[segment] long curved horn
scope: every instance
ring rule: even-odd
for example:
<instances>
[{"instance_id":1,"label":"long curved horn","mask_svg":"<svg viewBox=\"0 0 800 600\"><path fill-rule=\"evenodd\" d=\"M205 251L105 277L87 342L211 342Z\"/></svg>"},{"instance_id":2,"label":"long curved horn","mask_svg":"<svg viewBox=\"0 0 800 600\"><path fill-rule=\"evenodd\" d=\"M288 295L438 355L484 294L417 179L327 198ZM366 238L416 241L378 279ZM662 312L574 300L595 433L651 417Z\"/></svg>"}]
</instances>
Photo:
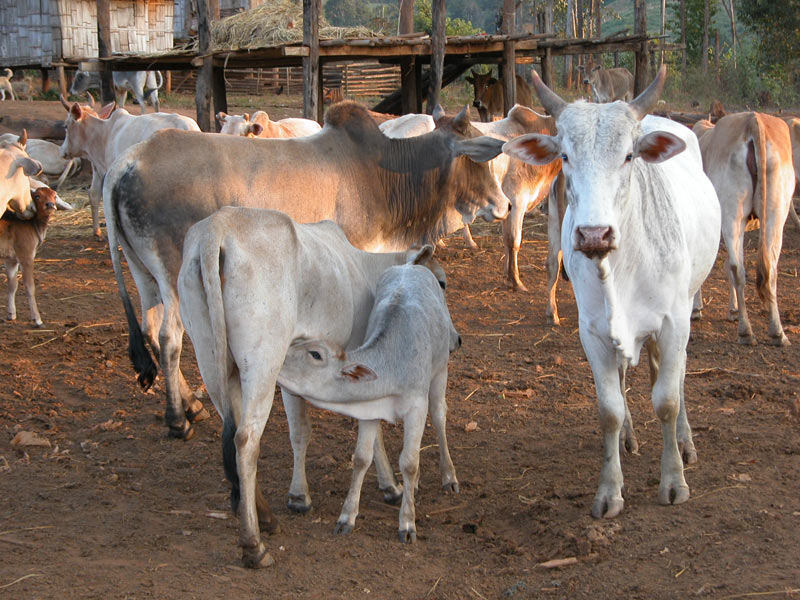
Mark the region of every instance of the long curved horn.
<instances>
[{"instance_id":1,"label":"long curved horn","mask_svg":"<svg viewBox=\"0 0 800 600\"><path fill-rule=\"evenodd\" d=\"M63 94L59 94L59 98L62 104L67 111L70 111L71 107L71 106L66 99Z\"/></svg>"},{"instance_id":2,"label":"long curved horn","mask_svg":"<svg viewBox=\"0 0 800 600\"><path fill-rule=\"evenodd\" d=\"M86 94L90 108L95 109L95 101L93 97L89 91L87 89Z\"/></svg>"},{"instance_id":3,"label":"long curved horn","mask_svg":"<svg viewBox=\"0 0 800 600\"><path fill-rule=\"evenodd\" d=\"M532 81L537 94L545 109L549 112L552 117L557 119L562 110L567 106L566 102L546 86L537 72L532 69Z\"/></svg>"},{"instance_id":4,"label":"long curved horn","mask_svg":"<svg viewBox=\"0 0 800 600\"><path fill-rule=\"evenodd\" d=\"M666 65L662 64L653 82L638 96L629 105L633 111L636 117L640 120L654 108L664 88L666 77Z\"/></svg>"}]
</instances>

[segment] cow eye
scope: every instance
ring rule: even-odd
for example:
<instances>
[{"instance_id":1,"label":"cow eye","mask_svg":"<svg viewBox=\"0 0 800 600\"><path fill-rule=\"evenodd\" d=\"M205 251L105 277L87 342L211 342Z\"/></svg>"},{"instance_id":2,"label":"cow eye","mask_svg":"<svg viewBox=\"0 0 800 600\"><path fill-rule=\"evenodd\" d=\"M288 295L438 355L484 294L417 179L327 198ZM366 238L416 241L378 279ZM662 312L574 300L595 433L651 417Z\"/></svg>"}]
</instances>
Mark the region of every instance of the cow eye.
<instances>
[{"instance_id":1,"label":"cow eye","mask_svg":"<svg viewBox=\"0 0 800 600\"><path fill-rule=\"evenodd\" d=\"M309 351L309 353L313 359L317 361L321 361L322 359L321 355L319 352L312 350L313 351Z\"/></svg>"},{"instance_id":2,"label":"cow eye","mask_svg":"<svg viewBox=\"0 0 800 600\"><path fill-rule=\"evenodd\" d=\"M633 157L632 153L628 153L625 158L625 162L631 162Z\"/></svg>"},{"instance_id":3,"label":"cow eye","mask_svg":"<svg viewBox=\"0 0 800 600\"><path fill-rule=\"evenodd\" d=\"M568 157L566 153L562 153L561 158L562 161L566 163L567 161L568 163Z\"/></svg>"}]
</instances>

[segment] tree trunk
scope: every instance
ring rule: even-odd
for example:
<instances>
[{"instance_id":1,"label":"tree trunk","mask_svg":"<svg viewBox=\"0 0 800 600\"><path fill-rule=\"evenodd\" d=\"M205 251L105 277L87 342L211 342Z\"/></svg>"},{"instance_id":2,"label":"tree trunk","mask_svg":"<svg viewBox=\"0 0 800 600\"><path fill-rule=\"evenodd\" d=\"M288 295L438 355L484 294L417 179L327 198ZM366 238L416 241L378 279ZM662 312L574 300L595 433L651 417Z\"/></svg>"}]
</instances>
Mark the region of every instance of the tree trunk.
<instances>
[{"instance_id":1,"label":"tree trunk","mask_svg":"<svg viewBox=\"0 0 800 600\"><path fill-rule=\"evenodd\" d=\"M100 58L106 58L111 57L112 51L111 47L110 26L110 0L97 0L97 24L98 46L98 54ZM105 61L101 61L100 66L101 88L101 99L104 104L114 101L111 65Z\"/></svg>"},{"instance_id":2,"label":"tree trunk","mask_svg":"<svg viewBox=\"0 0 800 600\"><path fill-rule=\"evenodd\" d=\"M401 110L402 114L414 113L418 111L418 100L421 92L417 86L416 67L416 58L403 58L400 62L401 86ZM413 32L413 24L414 0L399 0L399 11L398 34L407 34Z\"/></svg>"},{"instance_id":3,"label":"tree trunk","mask_svg":"<svg viewBox=\"0 0 800 600\"><path fill-rule=\"evenodd\" d=\"M731 26L732 51L733 63L735 69L737 66L737 51L738 39L735 14L735 8L732 0L723 0L722 4L728 14Z\"/></svg>"},{"instance_id":4,"label":"tree trunk","mask_svg":"<svg viewBox=\"0 0 800 600\"><path fill-rule=\"evenodd\" d=\"M433 0L432 13L432 29L431 42L432 54L431 59L430 82L428 97L427 110L428 114L432 114L434 108L440 101L440 96L442 84L446 38L446 7L445 0Z\"/></svg>"},{"instance_id":5,"label":"tree trunk","mask_svg":"<svg viewBox=\"0 0 800 600\"><path fill-rule=\"evenodd\" d=\"M637 96L645 89L648 83L648 44L645 40L639 46L635 53L634 91L634 95ZM647 35L646 3L645 0L634 0L635 35Z\"/></svg>"},{"instance_id":6,"label":"tree trunk","mask_svg":"<svg viewBox=\"0 0 800 600\"><path fill-rule=\"evenodd\" d=\"M598 38L602 36L602 0L592 0L592 8L594 20L594 36Z\"/></svg>"},{"instance_id":7,"label":"tree trunk","mask_svg":"<svg viewBox=\"0 0 800 600\"><path fill-rule=\"evenodd\" d=\"M708 72L708 60L709 38L709 22L710 8L709 6L710 0L705 0L704 7L703 36L702 45L701 62L703 74Z\"/></svg>"},{"instance_id":8,"label":"tree trunk","mask_svg":"<svg viewBox=\"0 0 800 600\"><path fill-rule=\"evenodd\" d=\"M309 48L309 55L303 57L303 111L303 117L321 123L323 115L323 105L321 97L321 84L319 50L319 24L321 13L321 0L303 0L303 45Z\"/></svg>"},{"instance_id":9,"label":"tree trunk","mask_svg":"<svg viewBox=\"0 0 800 600\"><path fill-rule=\"evenodd\" d=\"M212 93L213 59L209 55L203 58L202 66L197 75L195 99L198 125L203 132L212 132L211 118L212 110L211 103ZM198 14L198 54L202 56L208 54L210 49L210 16L212 11L209 0L197 0Z\"/></svg>"},{"instance_id":10,"label":"tree trunk","mask_svg":"<svg viewBox=\"0 0 800 600\"><path fill-rule=\"evenodd\" d=\"M660 56L659 65L664 63L664 51L663 47L665 43L665 38L664 38L666 26L666 0L661 0L660 14L661 18L660 23L660 33L661 39L659 40L660 50Z\"/></svg>"},{"instance_id":11,"label":"tree trunk","mask_svg":"<svg viewBox=\"0 0 800 600\"><path fill-rule=\"evenodd\" d=\"M414 28L414 6L415 0L399 0L399 7L398 34L412 33Z\"/></svg>"},{"instance_id":12,"label":"tree trunk","mask_svg":"<svg viewBox=\"0 0 800 600\"><path fill-rule=\"evenodd\" d=\"M503 64L502 73L504 97L504 114L506 116L515 103L516 91L515 86L516 82L515 59L515 42L511 41L505 41L503 51ZM502 33L510 35L515 32L515 0L504 0L503 7Z\"/></svg>"},{"instance_id":13,"label":"tree trunk","mask_svg":"<svg viewBox=\"0 0 800 600\"><path fill-rule=\"evenodd\" d=\"M574 6L575 0L567 0L567 5L565 29L567 38L575 38ZM571 55L565 55L564 60L565 69L564 74L564 86L568 89L572 89L573 85L573 61Z\"/></svg>"}]
</instances>

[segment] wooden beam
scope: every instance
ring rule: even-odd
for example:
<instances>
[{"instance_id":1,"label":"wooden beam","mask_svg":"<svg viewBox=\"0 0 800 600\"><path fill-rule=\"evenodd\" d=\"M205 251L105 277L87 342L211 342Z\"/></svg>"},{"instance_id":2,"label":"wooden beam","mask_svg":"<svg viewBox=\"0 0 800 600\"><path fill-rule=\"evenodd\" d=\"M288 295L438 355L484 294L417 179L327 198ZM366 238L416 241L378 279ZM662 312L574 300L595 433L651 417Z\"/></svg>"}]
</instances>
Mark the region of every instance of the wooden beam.
<instances>
[{"instance_id":1,"label":"wooden beam","mask_svg":"<svg viewBox=\"0 0 800 600\"><path fill-rule=\"evenodd\" d=\"M40 69L41 77L41 90L42 94L47 94L49 91L51 82L49 78L49 70L43 67Z\"/></svg>"},{"instance_id":2,"label":"wooden beam","mask_svg":"<svg viewBox=\"0 0 800 600\"><path fill-rule=\"evenodd\" d=\"M648 44L646 40L641 42L635 52L634 73L634 96L638 96L648 86ZM646 0L635 0L634 4L635 34L642 36L647 36Z\"/></svg>"},{"instance_id":3,"label":"wooden beam","mask_svg":"<svg viewBox=\"0 0 800 600\"><path fill-rule=\"evenodd\" d=\"M515 102L516 92L515 86L516 82L515 63L515 41L509 40L504 42L503 47L503 57L502 76L504 97L504 114L508 114ZM515 0L504 0L503 4L502 33L506 35L513 35L515 26Z\"/></svg>"},{"instance_id":4,"label":"wooden beam","mask_svg":"<svg viewBox=\"0 0 800 600\"><path fill-rule=\"evenodd\" d=\"M110 28L110 0L96 0L97 20L98 54L99 58L109 58L112 54ZM114 101L114 95L112 83L112 74L111 63L107 62L100 62L101 91L101 99L104 104Z\"/></svg>"},{"instance_id":5,"label":"wooden beam","mask_svg":"<svg viewBox=\"0 0 800 600\"><path fill-rule=\"evenodd\" d=\"M197 122L201 130L205 132L215 131L212 127L211 111L213 66L213 58L210 54L210 15L211 11L210 0L197 0L198 16L198 49L201 56L206 55L202 60L202 66L198 72L195 99L197 115Z\"/></svg>"},{"instance_id":6,"label":"wooden beam","mask_svg":"<svg viewBox=\"0 0 800 600\"><path fill-rule=\"evenodd\" d=\"M68 95L68 87L67 85L65 69L63 65L58 65L57 70L59 89L60 94L66 98Z\"/></svg>"},{"instance_id":7,"label":"wooden beam","mask_svg":"<svg viewBox=\"0 0 800 600\"><path fill-rule=\"evenodd\" d=\"M323 104L321 98L320 69L319 22L321 14L321 0L303 0L303 45L308 48L308 55L302 58L304 83L303 104L303 117L322 123Z\"/></svg>"},{"instance_id":8,"label":"wooden beam","mask_svg":"<svg viewBox=\"0 0 800 600\"><path fill-rule=\"evenodd\" d=\"M442 83L446 42L446 7L445 0L433 0L432 13L431 56L430 79L427 102L427 113L432 115L434 107L440 103L440 98Z\"/></svg>"}]
</instances>

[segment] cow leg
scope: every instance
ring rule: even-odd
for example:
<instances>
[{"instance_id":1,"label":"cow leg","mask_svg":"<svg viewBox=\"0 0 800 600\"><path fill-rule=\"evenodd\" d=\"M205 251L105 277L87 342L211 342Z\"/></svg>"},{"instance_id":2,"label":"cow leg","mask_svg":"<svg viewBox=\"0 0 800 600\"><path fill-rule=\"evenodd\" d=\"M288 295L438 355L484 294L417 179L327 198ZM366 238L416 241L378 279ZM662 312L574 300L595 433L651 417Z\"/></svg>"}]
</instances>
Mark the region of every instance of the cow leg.
<instances>
[{"instance_id":1,"label":"cow leg","mask_svg":"<svg viewBox=\"0 0 800 600\"><path fill-rule=\"evenodd\" d=\"M194 431L185 418L180 391L180 359L182 347L183 327L178 311L178 301L174 294L169 291L169 296L163 298L163 308L164 314L159 334L160 360L164 378L167 398L165 412L165 421L169 429L169 436L187 440L194 436Z\"/></svg>"},{"instance_id":2,"label":"cow leg","mask_svg":"<svg viewBox=\"0 0 800 600\"><path fill-rule=\"evenodd\" d=\"M36 301L35 294L34 267L34 256L25 257L20 260L22 271L22 280L24 285L31 314L31 319L34 323L36 327L42 327L43 323L38 308Z\"/></svg>"},{"instance_id":3,"label":"cow leg","mask_svg":"<svg viewBox=\"0 0 800 600\"><path fill-rule=\"evenodd\" d=\"M699 288L696 293L693 299L693 305L692 309L691 320L700 320L702 316L703 301L702 298L702 288Z\"/></svg>"},{"instance_id":4,"label":"cow leg","mask_svg":"<svg viewBox=\"0 0 800 600\"><path fill-rule=\"evenodd\" d=\"M312 504L308 489L308 485L306 477L306 454L311 435L311 427L305 400L290 393L281 387L281 392L288 423L290 440L293 452L293 473L289 491L288 508L295 512L304 513L310 510Z\"/></svg>"},{"instance_id":5,"label":"cow leg","mask_svg":"<svg viewBox=\"0 0 800 600\"><path fill-rule=\"evenodd\" d=\"M759 252L757 285L758 291L769 317L768 335L770 345L782 346L789 345L789 341L783 330L777 304L777 265L782 247L783 229L785 222L785 215L782 220L776 213L761 219L762 223L760 233L762 237L759 243L767 245L765 255ZM788 205L785 205L774 212L786 215L788 211Z\"/></svg>"},{"instance_id":6,"label":"cow leg","mask_svg":"<svg viewBox=\"0 0 800 600\"><path fill-rule=\"evenodd\" d=\"M93 165L92 180L89 191L89 195L91 210L93 228L95 237L99 240L102 240L102 235L100 229L99 212L99 208L102 202L102 185L103 175L99 173Z\"/></svg>"},{"instance_id":7,"label":"cow leg","mask_svg":"<svg viewBox=\"0 0 800 600\"><path fill-rule=\"evenodd\" d=\"M505 276L512 289L516 290L527 291L526 286L522 283L519 275L518 260L518 255L522 239L522 227L525 214L525 206L522 206L518 198L513 198L511 204L511 209L509 214L502 224L502 228L505 251Z\"/></svg>"},{"instance_id":8,"label":"cow leg","mask_svg":"<svg viewBox=\"0 0 800 600\"><path fill-rule=\"evenodd\" d=\"M392 468L386 452L382 432L382 427L378 426L375 438L373 453L377 476L378 486L384 495L384 502L391 504L398 504L402 497L402 487L398 485Z\"/></svg>"},{"instance_id":9,"label":"cow leg","mask_svg":"<svg viewBox=\"0 0 800 600\"><path fill-rule=\"evenodd\" d=\"M688 306L685 314L672 321L666 320L657 341L660 364L657 378L652 391L652 400L655 411L662 424L663 449L661 461L661 482L659 488L658 497L660 504L679 504L687 501L689 497L689 488L684 479L682 458L678 443L676 427L681 405L681 383L685 375L686 350L689 334L689 313Z\"/></svg>"},{"instance_id":10,"label":"cow leg","mask_svg":"<svg viewBox=\"0 0 800 600\"><path fill-rule=\"evenodd\" d=\"M632 424L632 419L627 400L626 375L627 365L624 364L618 367L618 372L620 384L620 390L624 401L625 411L625 415L622 427L620 431L620 437L619 442L620 448L620 452L624 451L631 454L638 454L638 441L636 437L634 428Z\"/></svg>"},{"instance_id":11,"label":"cow leg","mask_svg":"<svg viewBox=\"0 0 800 600\"><path fill-rule=\"evenodd\" d=\"M453 463L449 451L446 434L446 417L447 407L446 398L447 376L447 367L442 372L434 377L431 383L429 394L429 412L433 426L436 432L439 446L440 469L443 489L455 493L459 493L459 485Z\"/></svg>"},{"instance_id":12,"label":"cow leg","mask_svg":"<svg viewBox=\"0 0 800 600\"><path fill-rule=\"evenodd\" d=\"M420 446L425 426L427 411L423 408L426 403L420 402L421 407L410 409L404 419L404 441L399 463L403 478L403 497L400 510L398 535L402 543L416 542L415 510L414 495L418 485L419 475L419 460Z\"/></svg>"},{"instance_id":13,"label":"cow leg","mask_svg":"<svg viewBox=\"0 0 800 600\"><path fill-rule=\"evenodd\" d=\"M586 331L586 327L581 327L579 333L584 350L592 369L598 400L599 415L604 441L604 457L599 486L593 502L591 513L594 518L604 517L609 518L617 516L624 509L624 500L622 495L623 477L620 460L620 432L625 419L625 401L621 391L621 385L616 358L616 352L608 340L603 340Z\"/></svg>"},{"instance_id":14,"label":"cow leg","mask_svg":"<svg viewBox=\"0 0 800 600\"><path fill-rule=\"evenodd\" d=\"M547 218L548 228L548 250L547 263L548 285L548 305L546 311L546 316L553 325L560 325L557 301L557 285L562 266L561 235L561 222L565 208L559 205L564 201L565 186L563 177L559 176L552 186L548 198L548 214Z\"/></svg>"},{"instance_id":15,"label":"cow leg","mask_svg":"<svg viewBox=\"0 0 800 600\"><path fill-rule=\"evenodd\" d=\"M478 247L477 243L473 239L470 228L468 224L464 224L462 232L463 237L465 242L469 248L473 249L477 249Z\"/></svg>"},{"instance_id":16,"label":"cow leg","mask_svg":"<svg viewBox=\"0 0 800 600\"><path fill-rule=\"evenodd\" d=\"M747 313L744 294L746 281L743 243L746 220L745 214L726 215L727 204L722 202L723 210L722 226L723 239L728 252L728 274L731 287L730 318L738 306L738 340L740 344L752 345L756 343ZM735 202L738 209L741 213L744 200ZM749 214L749 207L746 212Z\"/></svg>"},{"instance_id":17,"label":"cow leg","mask_svg":"<svg viewBox=\"0 0 800 600\"><path fill-rule=\"evenodd\" d=\"M157 90L152 90L148 95L148 99L154 108L154 112L160 112L160 105Z\"/></svg>"},{"instance_id":18,"label":"cow leg","mask_svg":"<svg viewBox=\"0 0 800 600\"><path fill-rule=\"evenodd\" d=\"M6 272L8 283L7 320L11 321L16 320L17 316L16 314L15 297L18 286L17 274L19 269L19 261L13 257L5 259Z\"/></svg>"},{"instance_id":19,"label":"cow leg","mask_svg":"<svg viewBox=\"0 0 800 600\"><path fill-rule=\"evenodd\" d=\"M124 88L116 90L116 100L119 107L124 108L128 93L127 89Z\"/></svg>"},{"instance_id":20,"label":"cow leg","mask_svg":"<svg viewBox=\"0 0 800 600\"><path fill-rule=\"evenodd\" d=\"M146 111L145 106L146 106L145 101L142 90L138 90L134 92L133 92L139 104L141 110L141 114L144 115Z\"/></svg>"},{"instance_id":21,"label":"cow leg","mask_svg":"<svg viewBox=\"0 0 800 600\"><path fill-rule=\"evenodd\" d=\"M353 469L351 485L344 503L334 531L335 534L349 534L353 530L359 507L360 495L364 477L373 459L373 450L378 430L380 429L380 420L359 420L357 445L353 457Z\"/></svg>"}]
</instances>

